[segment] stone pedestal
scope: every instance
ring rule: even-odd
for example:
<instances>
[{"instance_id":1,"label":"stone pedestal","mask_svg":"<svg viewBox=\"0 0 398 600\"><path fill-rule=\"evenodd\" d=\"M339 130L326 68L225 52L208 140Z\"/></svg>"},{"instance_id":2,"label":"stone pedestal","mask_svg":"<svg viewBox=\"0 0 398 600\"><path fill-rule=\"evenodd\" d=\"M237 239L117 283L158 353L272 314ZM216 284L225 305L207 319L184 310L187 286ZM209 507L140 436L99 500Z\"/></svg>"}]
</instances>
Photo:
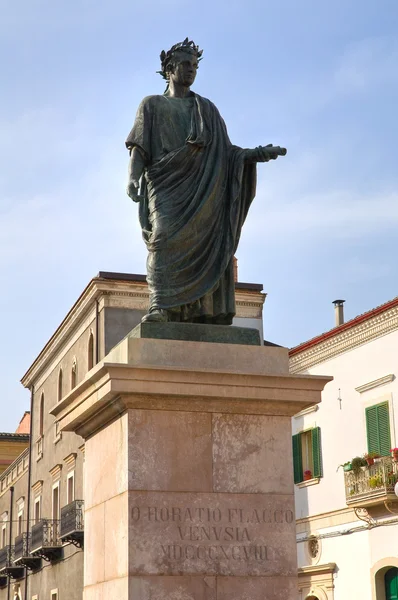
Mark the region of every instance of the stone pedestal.
<instances>
[{"instance_id":1,"label":"stone pedestal","mask_svg":"<svg viewBox=\"0 0 398 600\"><path fill-rule=\"evenodd\" d=\"M288 376L288 352L285 348L156 339L142 339L131 336L124 340L53 410L62 430L74 431L85 437L85 549L84 600L297 600L297 573L290 417L306 407L320 401L321 391L329 377Z\"/></svg>"}]
</instances>

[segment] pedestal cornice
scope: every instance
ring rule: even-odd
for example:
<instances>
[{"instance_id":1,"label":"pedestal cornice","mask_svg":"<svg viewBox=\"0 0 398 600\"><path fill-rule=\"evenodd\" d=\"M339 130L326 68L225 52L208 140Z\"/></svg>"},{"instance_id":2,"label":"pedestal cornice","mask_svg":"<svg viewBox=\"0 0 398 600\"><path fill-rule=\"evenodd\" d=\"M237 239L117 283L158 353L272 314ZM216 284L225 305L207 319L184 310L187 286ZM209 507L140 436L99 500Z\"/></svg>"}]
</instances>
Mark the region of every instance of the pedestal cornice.
<instances>
[{"instance_id":1,"label":"pedestal cornice","mask_svg":"<svg viewBox=\"0 0 398 600\"><path fill-rule=\"evenodd\" d=\"M73 431L86 438L112 419L131 408L158 410L291 416L309 406L320 402L322 389L331 378L319 376L291 376L285 370L284 361L272 361L273 355L287 350L261 347L230 346L226 344L206 344L195 342L180 342L165 340L141 340L126 338L100 363L90 371L83 381L50 411L59 422L61 430ZM208 365L212 352L219 354L220 358L217 369ZM237 368L237 364L248 365L246 370ZM188 356L184 364L182 351ZM274 372L267 370L267 366L273 366ZM170 365L175 359L175 366Z\"/></svg>"}]
</instances>

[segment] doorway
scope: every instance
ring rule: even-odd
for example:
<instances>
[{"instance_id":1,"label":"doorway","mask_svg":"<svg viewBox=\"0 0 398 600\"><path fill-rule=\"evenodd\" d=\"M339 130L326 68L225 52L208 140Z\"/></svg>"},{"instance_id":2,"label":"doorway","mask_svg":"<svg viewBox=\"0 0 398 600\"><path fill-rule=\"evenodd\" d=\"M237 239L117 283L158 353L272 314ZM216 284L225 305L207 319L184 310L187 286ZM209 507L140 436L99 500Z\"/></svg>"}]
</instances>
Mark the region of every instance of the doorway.
<instances>
[{"instance_id":1,"label":"doorway","mask_svg":"<svg viewBox=\"0 0 398 600\"><path fill-rule=\"evenodd\" d=\"M385 574L384 578L385 586L385 590L386 600L398 600L398 567L391 567Z\"/></svg>"}]
</instances>

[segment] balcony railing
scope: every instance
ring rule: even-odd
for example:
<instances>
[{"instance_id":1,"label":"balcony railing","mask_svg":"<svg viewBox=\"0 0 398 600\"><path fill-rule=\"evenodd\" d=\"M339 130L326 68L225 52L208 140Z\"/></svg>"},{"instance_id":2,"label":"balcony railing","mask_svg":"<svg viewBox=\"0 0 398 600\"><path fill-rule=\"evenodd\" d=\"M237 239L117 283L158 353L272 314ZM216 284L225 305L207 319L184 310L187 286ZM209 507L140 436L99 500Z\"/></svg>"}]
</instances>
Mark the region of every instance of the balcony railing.
<instances>
[{"instance_id":1,"label":"balcony railing","mask_svg":"<svg viewBox=\"0 0 398 600\"><path fill-rule=\"evenodd\" d=\"M78 546L82 545L84 533L84 500L75 500L61 509L61 515L60 536L63 542L70 542Z\"/></svg>"},{"instance_id":2,"label":"balcony railing","mask_svg":"<svg viewBox=\"0 0 398 600\"><path fill-rule=\"evenodd\" d=\"M24 568L18 565L14 565L15 555L15 550L14 546L6 546L0 550L0 575L4 577L4 576L8 575L16 580L24 576Z\"/></svg>"},{"instance_id":3,"label":"balcony railing","mask_svg":"<svg viewBox=\"0 0 398 600\"><path fill-rule=\"evenodd\" d=\"M60 520L44 519L32 526L32 532L30 554L37 555L49 560L55 560L60 555L60 551L62 547L62 542L59 535L59 526Z\"/></svg>"},{"instance_id":4,"label":"balcony railing","mask_svg":"<svg viewBox=\"0 0 398 600\"><path fill-rule=\"evenodd\" d=\"M18 566L23 566L29 569L34 570L40 567L41 563L40 557L34 557L30 555L31 541L32 534L26 532L21 534L15 538L14 553L14 564Z\"/></svg>"},{"instance_id":5,"label":"balcony railing","mask_svg":"<svg viewBox=\"0 0 398 600\"><path fill-rule=\"evenodd\" d=\"M0 573L4 572L12 563L14 551L14 547L10 546L6 546L1 549L0 550Z\"/></svg>"},{"instance_id":6,"label":"balcony railing","mask_svg":"<svg viewBox=\"0 0 398 600\"><path fill-rule=\"evenodd\" d=\"M358 474L353 471L347 471L344 473L345 481L346 501L347 505L351 505L359 507L365 507L380 504L387 500L397 500L394 491L394 487L398 480L398 463L394 461L391 457L384 457L384 458L376 460L374 464L368 467L362 467Z\"/></svg>"},{"instance_id":7,"label":"balcony railing","mask_svg":"<svg viewBox=\"0 0 398 600\"><path fill-rule=\"evenodd\" d=\"M14 561L16 561L22 557L27 555L27 535L28 534L24 533L15 538L14 547Z\"/></svg>"}]
</instances>

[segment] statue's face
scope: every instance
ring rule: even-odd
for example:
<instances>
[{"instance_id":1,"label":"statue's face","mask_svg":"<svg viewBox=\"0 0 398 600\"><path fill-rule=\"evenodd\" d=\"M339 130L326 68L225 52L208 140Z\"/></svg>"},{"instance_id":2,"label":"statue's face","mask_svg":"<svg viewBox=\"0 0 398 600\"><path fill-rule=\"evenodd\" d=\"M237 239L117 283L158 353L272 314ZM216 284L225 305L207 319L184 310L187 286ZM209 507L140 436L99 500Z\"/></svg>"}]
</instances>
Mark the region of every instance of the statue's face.
<instances>
[{"instance_id":1,"label":"statue's face","mask_svg":"<svg viewBox=\"0 0 398 600\"><path fill-rule=\"evenodd\" d=\"M176 83L184 86L189 87L194 83L196 76L198 65L198 61L196 55L185 52L181 52L175 54L174 61L174 68L170 72L170 80L172 80Z\"/></svg>"}]
</instances>

